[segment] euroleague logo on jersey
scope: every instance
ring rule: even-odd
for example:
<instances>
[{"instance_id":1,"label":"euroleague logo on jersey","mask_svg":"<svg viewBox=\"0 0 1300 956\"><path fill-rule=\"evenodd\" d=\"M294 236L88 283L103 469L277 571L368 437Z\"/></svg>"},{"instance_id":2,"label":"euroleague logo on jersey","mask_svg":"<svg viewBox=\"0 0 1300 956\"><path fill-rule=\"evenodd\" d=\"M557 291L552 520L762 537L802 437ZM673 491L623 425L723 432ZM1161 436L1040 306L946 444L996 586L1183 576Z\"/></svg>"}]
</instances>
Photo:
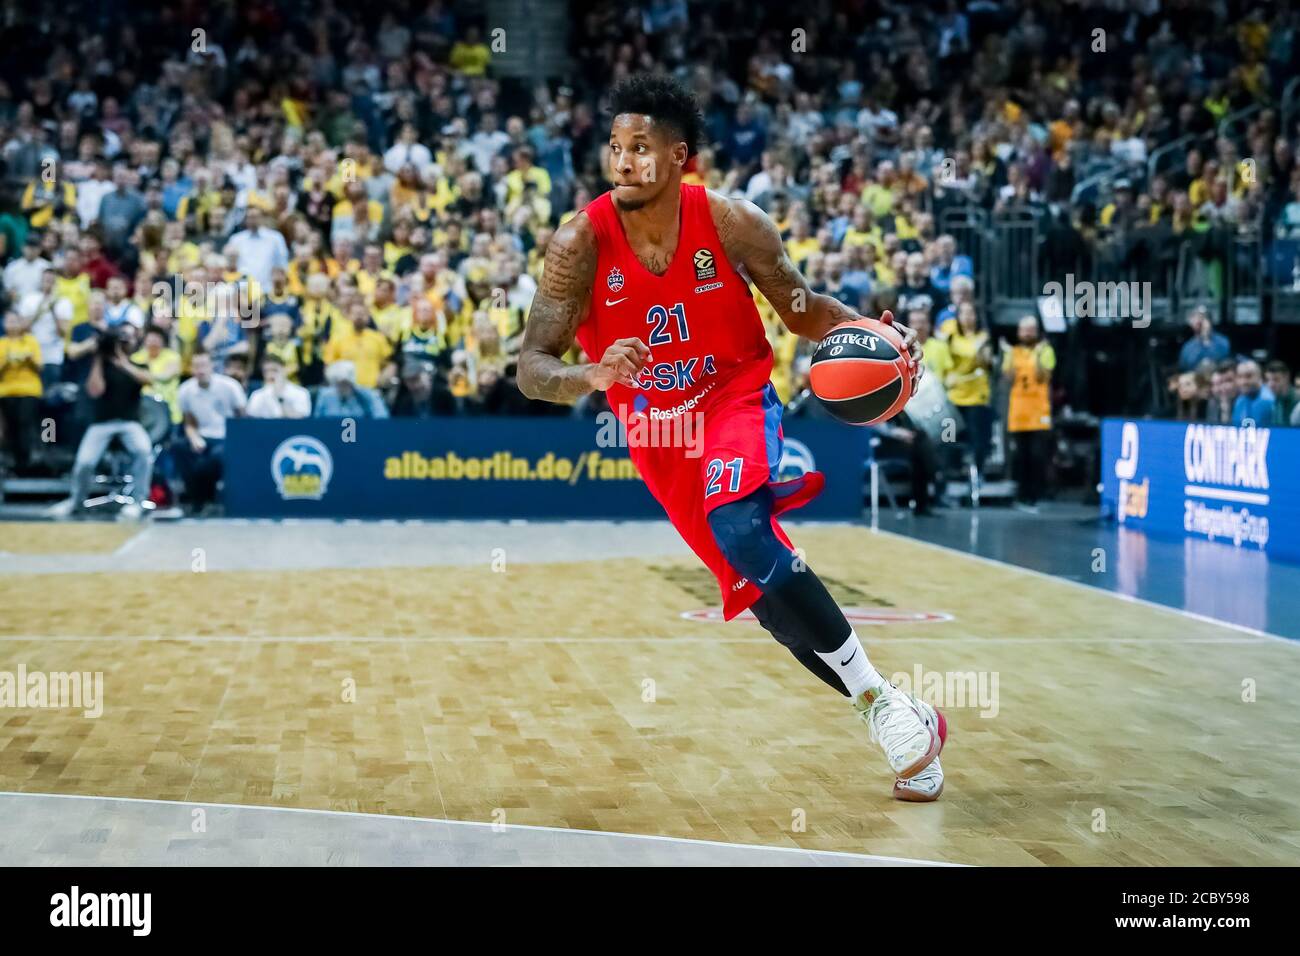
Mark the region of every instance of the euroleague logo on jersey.
<instances>
[{"instance_id":1,"label":"euroleague logo on jersey","mask_svg":"<svg viewBox=\"0 0 1300 956\"><path fill-rule=\"evenodd\" d=\"M715 278L717 274L714 255L709 248L701 248L694 253L693 260L697 281L701 281Z\"/></svg>"},{"instance_id":2,"label":"euroleague logo on jersey","mask_svg":"<svg viewBox=\"0 0 1300 956\"><path fill-rule=\"evenodd\" d=\"M617 267L611 269L607 279L607 285L610 291L617 293L624 287L625 281L623 274Z\"/></svg>"}]
</instances>

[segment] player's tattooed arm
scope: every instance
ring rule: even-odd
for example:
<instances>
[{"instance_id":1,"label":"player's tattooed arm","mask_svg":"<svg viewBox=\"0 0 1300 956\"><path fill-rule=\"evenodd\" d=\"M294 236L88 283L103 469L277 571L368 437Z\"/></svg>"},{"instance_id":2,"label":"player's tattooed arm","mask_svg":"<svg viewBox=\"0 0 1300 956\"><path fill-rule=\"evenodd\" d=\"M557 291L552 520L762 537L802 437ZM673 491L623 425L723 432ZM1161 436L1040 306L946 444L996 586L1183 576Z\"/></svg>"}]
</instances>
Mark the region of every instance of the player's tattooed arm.
<instances>
[{"instance_id":1,"label":"player's tattooed arm","mask_svg":"<svg viewBox=\"0 0 1300 956\"><path fill-rule=\"evenodd\" d=\"M533 299L525 326L517 370L517 385L528 398L561 403L570 402L592 391L597 386L591 379L592 364L569 365L561 357L572 347L576 331L587 314L597 258L597 248L594 229L585 215L580 214L557 229L548 245L539 287Z\"/></svg>"},{"instance_id":2,"label":"player's tattooed arm","mask_svg":"<svg viewBox=\"0 0 1300 956\"><path fill-rule=\"evenodd\" d=\"M597 259L597 246L593 227L585 215L580 214L558 229L548 245L540 286L533 300L525 327L517 371L517 385L526 397L560 403L568 403L594 390L605 390L616 383L635 388L636 378L650 357L650 349L638 338L620 338L610 344L599 362L569 365L561 357L572 347L577 329L587 314Z\"/></svg>"},{"instance_id":3,"label":"player's tattooed arm","mask_svg":"<svg viewBox=\"0 0 1300 956\"><path fill-rule=\"evenodd\" d=\"M858 317L857 313L833 297L811 292L806 280L790 260L775 224L758 206L746 200L737 200L710 193L711 210L720 240L731 263L744 271L793 333L816 341L825 336L834 326Z\"/></svg>"}]
</instances>

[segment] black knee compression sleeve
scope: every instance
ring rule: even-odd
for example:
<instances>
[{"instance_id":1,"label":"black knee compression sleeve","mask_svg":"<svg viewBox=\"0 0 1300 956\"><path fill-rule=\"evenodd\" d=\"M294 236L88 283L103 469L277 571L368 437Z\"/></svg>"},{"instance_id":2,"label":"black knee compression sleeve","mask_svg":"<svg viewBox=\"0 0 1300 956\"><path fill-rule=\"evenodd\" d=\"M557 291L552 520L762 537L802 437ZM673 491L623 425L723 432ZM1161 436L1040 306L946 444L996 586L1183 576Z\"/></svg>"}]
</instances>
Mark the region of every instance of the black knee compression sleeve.
<instances>
[{"instance_id":1,"label":"black knee compression sleeve","mask_svg":"<svg viewBox=\"0 0 1300 956\"><path fill-rule=\"evenodd\" d=\"M782 586L763 595L766 612L774 627L781 633L793 637L801 645L814 651L829 653L840 648L849 637L851 627L825 586L810 568L792 573Z\"/></svg>"},{"instance_id":2,"label":"black knee compression sleeve","mask_svg":"<svg viewBox=\"0 0 1300 956\"><path fill-rule=\"evenodd\" d=\"M777 641L787 648L804 667L829 686L844 696L849 696L849 692L840 676L812 649L803 645L799 638L783 631L776 625L775 620L769 609L766 597L760 597L751 608L755 616L765 629L769 631Z\"/></svg>"}]
</instances>

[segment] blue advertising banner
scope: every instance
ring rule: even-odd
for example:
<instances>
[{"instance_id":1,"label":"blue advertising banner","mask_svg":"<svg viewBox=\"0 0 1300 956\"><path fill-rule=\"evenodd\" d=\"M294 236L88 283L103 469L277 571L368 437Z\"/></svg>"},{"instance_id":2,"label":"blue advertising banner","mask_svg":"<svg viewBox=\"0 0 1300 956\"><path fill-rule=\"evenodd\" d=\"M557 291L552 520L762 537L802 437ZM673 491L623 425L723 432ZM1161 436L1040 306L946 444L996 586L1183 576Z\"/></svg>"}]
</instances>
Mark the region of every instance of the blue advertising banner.
<instances>
[{"instance_id":1,"label":"blue advertising banner","mask_svg":"<svg viewBox=\"0 0 1300 956\"><path fill-rule=\"evenodd\" d=\"M1102 512L1122 524L1159 533L1187 535L1260 551L1287 560L1300 561L1300 429L1220 426L1195 423L1107 419L1102 424Z\"/></svg>"},{"instance_id":2,"label":"blue advertising banner","mask_svg":"<svg viewBox=\"0 0 1300 956\"><path fill-rule=\"evenodd\" d=\"M661 518L664 513L642 483L624 448L609 440L612 432L591 419L482 417L378 420L316 419L291 420L241 419L229 422L225 453L224 503L228 516L249 517L473 518ZM816 420L787 423L781 467L783 479L818 469L828 476L824 492L794 515L810 519L858 519L863 511L862 480L869 436L866 430Z\"/></svg>"}]
</instances>

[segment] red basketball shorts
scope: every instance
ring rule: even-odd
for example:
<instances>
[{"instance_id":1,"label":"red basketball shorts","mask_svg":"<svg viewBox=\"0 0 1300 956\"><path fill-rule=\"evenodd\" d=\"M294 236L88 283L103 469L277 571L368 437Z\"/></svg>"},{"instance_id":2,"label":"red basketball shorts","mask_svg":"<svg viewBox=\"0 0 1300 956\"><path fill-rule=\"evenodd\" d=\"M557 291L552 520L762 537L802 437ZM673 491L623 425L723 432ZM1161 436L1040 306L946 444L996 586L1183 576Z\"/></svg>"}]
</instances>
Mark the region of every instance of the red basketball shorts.
<instances>
[{"instance_id":1,"label":"red basketball shorts","mask_svg":"<svg viewBox=\"0 0 1300 956\"><path fill-rule=\"evenodd\" d=\"M782 453L781 404L770 382L761 390L720 397L698 414L691 447L649 447L632 445L629 453L647 486L665 510L673 526L719 581L726 621L750 607L762 592L727 563L713 536L707 520L710 510L744 497L767 484L774 494L773 528L780 541L792 546L774 516L803 505L821 492L825 477L819 472L808 472L792 480L780 481L778 468Z\"/></svg>"}]
</instances>

